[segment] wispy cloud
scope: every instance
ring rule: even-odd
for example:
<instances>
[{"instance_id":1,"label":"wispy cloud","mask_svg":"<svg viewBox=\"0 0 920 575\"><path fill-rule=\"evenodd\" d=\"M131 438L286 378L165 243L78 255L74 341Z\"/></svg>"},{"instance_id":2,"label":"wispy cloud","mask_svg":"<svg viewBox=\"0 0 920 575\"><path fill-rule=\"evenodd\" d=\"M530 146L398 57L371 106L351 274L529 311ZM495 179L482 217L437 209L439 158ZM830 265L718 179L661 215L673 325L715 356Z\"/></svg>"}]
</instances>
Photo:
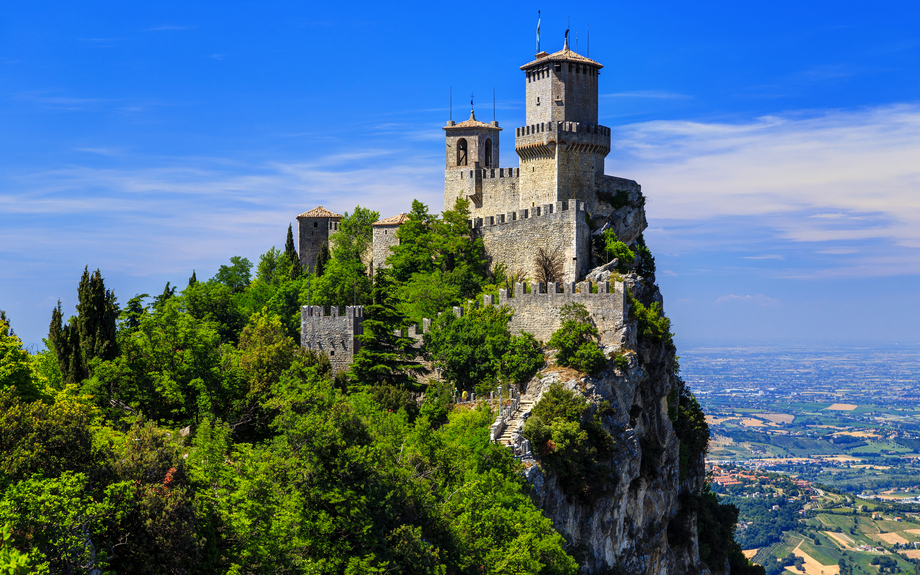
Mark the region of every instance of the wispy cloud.
<instances>
[{"instance_id":1,"label":"wispy cloud","mask_svg":"<svg viewBox=\"0 0 920 575\"><path fill-rule=\"evenodd\" d=\"M742 296L733 294L728 294L720 297L716 300L715 304L736 303L752 304L760 307L764 307L778 305L780 301L762 294L752 295L746 295Z\"/></svg>"},{"instance_id":2,"label":"wispy cloud","mask_svg":"<svg viewBox=\"0 0 920 575\"><path fill-rule=\"evenodd\" d=\"M163 25L159 26L153 27L147 29L147 31L181 31L194 29L198 26L190 25Z\"/></svg>"},{"instance_id":3,"label":"wispy cloud","mask_svg":"<svg viewBox=\"0 0 920 575\"><path fill-rule=\"evenodd\" d=\"M68 237L66 248L95 265L133 275L170 273L210 259L220 261L236 253L253 257L282 240L284 228L298 214L319 204L344 212L359 204L379 211L384 218L404 210L414 197L440 209L440 172L425 168L432 158L417 158L416 163L392 164L381 150L371 149L329 156L305 163L249 163L223 158L176 158L151 168L100 168L80 165L39 172L25 172L6 177L0 190L0 268L23 271L26 260L32 264L25 273L35 276L35 265L53 266L54 258L41 255L58 252L60 237ZM114 150L102 148L82 151L105 156ZM152 159L131 157L134 165Z\"/></svg>"},{"instance_id":4,"label":"wispy cloud","mask_svg":"<svg viewBox=\"0 0 920 575\"><path fill-rule=\"evenodd\" d=\"M649 218L669 227L669 221L679 222L682 231L705 240L709 223L744 218L747 226L769 228L775 239L796 243L863 242L876 239L887 243L881 250L920 263L920 168L920 104L901 105L811 114L798 113L770 116L743 123L664 121L639 123L623 127L614 139L618 150L606 170L640 180L648 197ZM853 260L851 266L862 265L872 274L907 273L915 267L880 266Z\"/></svg>"},{"instance_id":5,"label":"wispy cloud","mask_svg":"<svg viewBox=\"0 0 920 575\"><path fill-rule=\"evenodd\" d=\"M766 255L748 256L742 256L742 259L755 260L780 260L784 259L784 256L776 254L764 254Z\"/></svg>"}]
</instances>

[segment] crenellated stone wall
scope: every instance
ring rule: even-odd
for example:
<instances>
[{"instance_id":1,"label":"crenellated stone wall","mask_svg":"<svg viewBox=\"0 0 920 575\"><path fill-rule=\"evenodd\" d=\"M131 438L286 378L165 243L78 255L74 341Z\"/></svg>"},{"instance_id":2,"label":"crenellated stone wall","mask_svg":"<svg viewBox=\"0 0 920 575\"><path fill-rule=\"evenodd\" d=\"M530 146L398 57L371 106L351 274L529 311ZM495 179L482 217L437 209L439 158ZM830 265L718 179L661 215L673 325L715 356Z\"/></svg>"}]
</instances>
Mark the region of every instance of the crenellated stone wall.
<instances>
[{"instance_id":1,"label":"crenellated stone wall","mask_svg":"<svg viewBox=\"0 0 920 575\"><path fill-rule=\"evenodd\" d=\"M523 272L528 279L536 277L536 254L541 247L549 253L557 253L562 260L564 281L575 281L584 277L590 266L590 229L586 222L584 202L570 200L541 205L486 217L473 219L473 233L481 237L492 264L504 263L511 273Z\"/></svg>"},{"instance_id":2,"label":"crenellated stone wall","mask_svg":"<svg viewBox=\"0 0 920 575\"><path fill-rule=\"evenodd\" d=\"M484 295L484 305L506 305L515 310L509 327L513 334L523 329L545 343L561 326L560 310L567 304L579 303L585 306L599 332L601 345L623 345L626 337L626 321L628 317L628 302L622 282L598 282L597 293L592 293L592 282L565 282L561 286L554 283L544 284L536 283L528 288L527 283L516 283L513 296L504 289L499 290L498 301L494 296Z\"/></svg>"},{"instance_id":3,"label":"crenellated stone wall","mask_svg":"<svg viewBox=\"0 0 920 575\"><path fill-rule=\"evenodd\" d=\"M306 348L322 352L328 356L335 372L344 371L348 368L354 356L360 349L360 343L355 336L363 334L363 306L346 306L344 315L339 315L339 307L332 307L329 314L326 314L323 306L302 306L301 311L301 345Z\"/></svg>"}]
</instances>

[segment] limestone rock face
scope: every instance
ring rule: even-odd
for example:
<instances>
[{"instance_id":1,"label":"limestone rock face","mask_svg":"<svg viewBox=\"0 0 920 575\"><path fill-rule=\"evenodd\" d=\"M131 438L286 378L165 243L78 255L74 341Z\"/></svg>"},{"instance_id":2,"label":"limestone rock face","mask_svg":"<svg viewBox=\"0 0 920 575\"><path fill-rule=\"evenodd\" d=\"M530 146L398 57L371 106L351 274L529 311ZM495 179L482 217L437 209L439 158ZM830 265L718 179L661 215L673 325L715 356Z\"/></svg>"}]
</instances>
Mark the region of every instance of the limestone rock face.
<instances>
[{"instance_id":1,"label":"limestone rock face","mask_svg":"<svg viewBox=\"0 0 920 575\"><path fill-rule=\"evenodd\" d=\"M615 573L661 575L710 573L709 569L699 562L695 512L687 508L690 493L699 493L705 475L702 455L691 461L686 477L681 478L679 468L679 441L669 416L669 399L676 403L682 381L673 372L675 348L665 343L636 337L635 323L627 327L625 350L611 346L604 352L624 351L629 365L621 371L612 360L607 368L594 376L581 375L569 370L548 370L529 384L526 394L537 399L552 383L559 382L597 405L607 400L615 412L602 418L602 424L617 442L609 461L611 470L603 489L584 498L569 498L561 488L556 477L536 464L526 469L525 476L532 486L532 497L568 541L571 551L587 573ZM630 280L646 304L661 298L657 287L636 276Z\"/></svg>"},{"instance_id":2,"label":"limestone rock face","mask_svg":"<svg viewBox=\"0 0 920 575\"><path fill-rule=\"evenodd\" d=\"M630 246L648 226L644 206L644 197L638 189L629 191L629 200L627 204L614 210L598 215L595 219L595 234L602 233L605 228L609 227L616 233L618 240Z\"/></svg>"}]
</instances>

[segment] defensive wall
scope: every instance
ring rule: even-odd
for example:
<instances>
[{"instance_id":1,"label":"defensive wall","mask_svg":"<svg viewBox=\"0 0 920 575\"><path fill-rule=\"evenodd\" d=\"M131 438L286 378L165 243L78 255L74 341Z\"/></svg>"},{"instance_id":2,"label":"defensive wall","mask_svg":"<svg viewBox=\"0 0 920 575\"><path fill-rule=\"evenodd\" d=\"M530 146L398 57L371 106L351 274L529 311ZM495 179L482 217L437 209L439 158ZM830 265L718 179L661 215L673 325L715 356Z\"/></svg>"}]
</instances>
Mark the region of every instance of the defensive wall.
<instances>
[{"instance_id":1,"label":"defensive wall","mask_svg":"<svg viewBox=\"0 0 920 575\"><path fill-rule=\"evenodd\" d=\"M301 345L306 348L322 352L326 354L332 364L334 372L344 371L348 368L354 356L360 350L360 343L355 337L363 333L363 306L346 306L344 315L340 315L338 306L333 306L327 315L323 306L302 306L301 311Z\"/></svg>"},{"instance_id":2,"label":"defensive wall","mask_svg":"<svg viewBox=\"0 0 920 575\"><path fill-rule=\"evenodd\" d=\"M479 168L478 163L471 169L445 169L445 209L452 209L457 197L471 200L470 210L472 216L477 217L483 215L482 210L484 205L495 206L502 210L515 209L519 206L519 190L518 181L520 174L520 168Z\"/></svg>"},{"instance_id":3,"label":"defensive wall","mask_svg":"<svg viewBox=\"0 0 920 575\"><path fill-rule=\"evenodd\" d=\"M561 327L560 311L566 304L579 303L585 306L598 330L601 344L606 345L614 344L621 345L625 340L626 319L628 315L628 303L623 282L597 282L597 293L592 293L594 285L589 281L577 283L572 282L540 284L535 282L529 289L526 283L516 283L513 296L505 289L500 289L497 303L494 296L484 295L484 305L506 305L515 310L509 326L513 334L521 330L532 334L544 343L548 342L553 333Z\"/></svg>"},{"instance_id":4,"label":"defensive wall","mask_svg":"<svg viewBox=\"0 0 920 575\"><path fill-rule=\"evenodd\" d=\"M482 238L485 249L494 264L503 262L511 273L522 272L528 277L536 277L535 261L538 250L542 248L549 254L556 254L562 261L563 281L574 281L582 277L589 271L590 249L590 229L586 221L584 202L573 200L551 203L490 216L474 218L471 222L473 233Z\"/></svg>"}]
</instances>

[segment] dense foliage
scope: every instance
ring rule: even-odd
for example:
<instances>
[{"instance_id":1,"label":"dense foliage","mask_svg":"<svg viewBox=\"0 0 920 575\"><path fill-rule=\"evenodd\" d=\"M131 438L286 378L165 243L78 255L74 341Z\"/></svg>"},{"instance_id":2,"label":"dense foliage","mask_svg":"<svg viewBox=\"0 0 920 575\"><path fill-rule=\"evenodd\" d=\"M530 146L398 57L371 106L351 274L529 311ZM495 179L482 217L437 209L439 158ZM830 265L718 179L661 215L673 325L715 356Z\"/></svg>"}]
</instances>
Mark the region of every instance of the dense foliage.
<instances>
[{"instance_id":1,"label":"dense foliage","mask_svg":"<svg viewBox=\"0 0 920 575\"><path fill-rule=\"evenodd\" d=\"M523 434L531 443L546 467L559 478L559 484L569 497L580 498L586 501L599 495L605 484L605 478L609 474L610 454L615 442L601 424L602 416L613 414L608 403L593 407L581 396L557 383L550 387L534 407L524 426Z\"/></svg>"},{"instance_id":2,"label":"dense foliage","mask_svg":"<svg viewBox=\"0 0 920 575\"><path fill-rule=\"evenodd\" d=\"M596 342L598 335L598 331L591 321L590 315L585 306L579 303L566 304L560 311L561 326L551 337L547 347L557 350L556 357L556 363L563 366L569 366L588 373L594 373L606 366L607 362L606 358Z\"/></svg>"},{"instance_id":3,"label":"dense foliage","mask_svg":"<svg viewBox=\"0 0 920 575\"><path fill-rule=\"evenodd\" d=\"M237 255L207 280L193 272L184 289L170 283L119 304L99 272L83 271L75 314L68 318L60 304L53 310L46 351L30 354L0 314L0 573L102 573L520 574L574 574L578 568L561 536L535 506L512 453L489 440L489 427L496 415L484 403L472 409L452 404L458 388L480 393L529 381L544 364L543 344L527 333L511 334L509 308L470 308L459 318L449 308L525 279L497 264L490 274L481 240L469 234L469 203L461 200L438 216L416 201L385 269L372 274L367 262L376 212L359 207L343 218L312 272L302 269L290 226L282 250L271 248L255 264ZM558 474L570 497L586 500L603 493L614 441L601 422L612 413L608 404L592 405L572 391L554 385L536 406L524 430L549 472ZM333 374L329 358L298 346L301 305L340 306L364 305L362 344L348 372ZM559 363L592 373L607 364L584 307L564 309L563 328L551 340ZM696 414L691 396L679 405L689 430L680 437L696 450ZM422 317L436 318L421 343L402 331ZM666 321L645 313L652 328ZM424 356L436 370L432 375L420 363Z\"/></svg>"},{"instance_id":4,"label":"dense foliage","mask_svg":"<svg viewBox=\"0 0 920 575\"><path fill-rule=\"evenodd\" d=\"M419 384L418 343L401 332L421 311L432 316L506 278L487 275L481 242L469 238L465 203L437 217L417 202L389 273L379 269L373 282L365 261L376 213L359 207L339 223L321 274L302 271L289 227L283 251L272 248L255 264L236 256L207 281L192 273L184 290L173 285L128 299L121 309L99 272L85 271L79 284L77 312L68 319L60 305L53 312L47 352L28 354L3 317L0 327L0 563L4 572L52 573L97 570L121 573L519 573L574 574L578 564L565 552L566 543L534 506L511 453L489 441L488 429L495 416L486 406L470 410L454 409L451 383ZM530 378L543 364L542 346L531 335L508 333L509 311L490 308L456 318L446 313L431 334L443 338L437 353L446 380L476 384L517 383ZM362 347L348 373L334 377L328 359L297 345L301 305L366 306ZM436 284L447 289L450 299L430 298L422 287ZM475 381L460 365L476 365Z\"/></svg>"}]
</instances>

